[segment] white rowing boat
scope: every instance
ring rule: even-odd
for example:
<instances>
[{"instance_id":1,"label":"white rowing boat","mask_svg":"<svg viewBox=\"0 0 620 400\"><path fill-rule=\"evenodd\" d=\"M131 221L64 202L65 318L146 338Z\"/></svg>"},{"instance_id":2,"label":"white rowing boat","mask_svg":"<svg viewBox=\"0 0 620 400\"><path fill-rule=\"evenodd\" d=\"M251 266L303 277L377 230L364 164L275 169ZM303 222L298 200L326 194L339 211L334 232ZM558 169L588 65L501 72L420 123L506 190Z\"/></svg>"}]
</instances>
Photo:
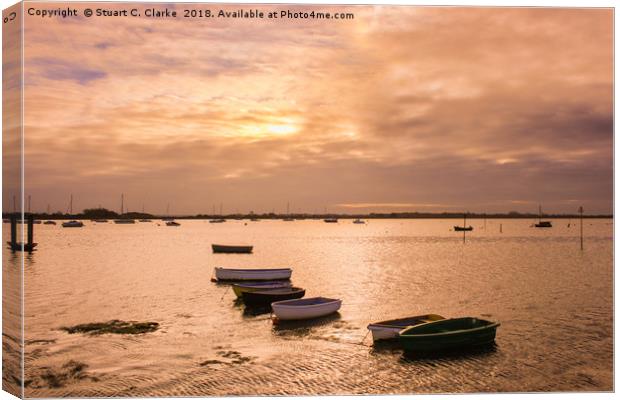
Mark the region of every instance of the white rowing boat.
<instances>
[{"instance_id":1,"label":"white rowing boat","mask_svg":"<svg viewBox=\"0 0 620 400\"><path fill-rule=\"evenodd\" d=\"M218 267L214 268L216 280L220 281L255 281L286 280L290 279L292 272L292 268L251 269L240 269Z\"/></svg>"},{"instance_id":2,"label":"white rowing boat","mask_svg":"<svg viewBox=\"0 0 620 400\"><path fill-rule=\"evenodd\" d=\"M274 313L279 320L301 320L317 318L337 312L340 308L343 300L320 297L315 297L313 298L287 300L275 302L271 304Z\"/></svg>"},{"instance_id":3,"label":"white rowing boat","mask_svg":"<svg viewBox=\"0 0 620 400\"><path fill-rule=\"evenodd\" d=\"M436 314L429 314L425 315L422 315L404 318L382 321L370 324L366 327L372 332L373 341L396 339L400 331L408 327L417 325L433 321L445 319L444 317Z\"/></svg>"}]
</instances>

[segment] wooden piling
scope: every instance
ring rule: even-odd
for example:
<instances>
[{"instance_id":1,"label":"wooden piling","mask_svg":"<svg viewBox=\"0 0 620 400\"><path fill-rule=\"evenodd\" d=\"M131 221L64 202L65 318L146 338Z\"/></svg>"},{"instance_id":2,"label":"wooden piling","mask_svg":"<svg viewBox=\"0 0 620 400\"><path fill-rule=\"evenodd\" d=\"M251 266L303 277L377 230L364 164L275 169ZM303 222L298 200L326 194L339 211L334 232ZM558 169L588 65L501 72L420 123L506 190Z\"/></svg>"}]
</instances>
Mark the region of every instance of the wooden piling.
<instances>
[{"instance_id":1,"label":"wooden piling","mask_svg":"<svg viewBox=\"0 0 620 400\"><path fill-rule=\"evenodd\" d=\"M580 219L580 249L582 250L584 249L583 242L583 207L581 206L579 207Z\"/></svg>"},{"instance_id":2,"label":"wooden piling","mask_svg":"<svg viewBox=\"0 0 620 400\"><path fill-rule=\"evenodd\" d=\"M15 251L17 244L17 215L16 213L12 213L10 217L11 231L11 241L10 245L12 250Z\"/></svg>"},{"instance_id":3,"label":"wooden piling","mask_svg":"<svg viewBox=\"0 0 620 400\"><path fill-rule=\"evenodd\" d=\"M34 222L34 217L31 213L28 216L27 224L28 222L27 241L28 245L27 246L28 249L32 249L34 247L33 244L33 237L34 231L33 233L34 227L33 228Z\"/></svg>"}]
</instances>

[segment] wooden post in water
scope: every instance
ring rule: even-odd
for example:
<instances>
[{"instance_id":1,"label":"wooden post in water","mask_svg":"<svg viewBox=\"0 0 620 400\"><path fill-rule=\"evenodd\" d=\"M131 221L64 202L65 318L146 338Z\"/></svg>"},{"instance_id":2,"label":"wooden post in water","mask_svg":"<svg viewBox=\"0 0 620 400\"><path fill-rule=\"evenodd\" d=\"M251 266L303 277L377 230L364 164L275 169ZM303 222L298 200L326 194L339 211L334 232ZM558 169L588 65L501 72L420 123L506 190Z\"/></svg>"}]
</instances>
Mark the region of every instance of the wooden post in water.
<instances>
[{"instance_id":1,"label":"wooden post in water","mask_svg":"<svg viewBox=\"0 0 620 400\"><path fill-rule=\"evenodd\" d=\"M10 217L11 231L11 243L10 245L12 250L15 251L17 244L16 245L17 231L17 215L16 213L12 213Z\"/></svg>"},{"instance_id":2,"label":"wooden post in water","mask_svg":"<svg viewBox=\"0 0 620 400\"><path fill-rule=\"evenodd\" d=\"M579 207L580 219L580 247L582 251L584 249L583 244L583 207L581 206Z\"/></svg>"},{"instance_id":3,"label":"wooden post in water","mask_svg":"<svg viewBox=\"0 0 620 400\"><path fill-rule=\"evenodd\" d=\"M466 239L466 231L464 228L463 233L463 243L465 243ZM467 227L466 226L466 213L464 213L464 219L463 228Z\"/></svg>"},{"instance_id":4,"label":"wooden post in water","mask_svg":"<svg viewBox=\"0 0 620 400\"><path fill-rule=\"evenodd\" d=\"M28 226L27 237L28 248L31 252L33 248L33 233L34 217L31 213L30 215L29 213L27 222Z\"/></svg>"}]
</instances>

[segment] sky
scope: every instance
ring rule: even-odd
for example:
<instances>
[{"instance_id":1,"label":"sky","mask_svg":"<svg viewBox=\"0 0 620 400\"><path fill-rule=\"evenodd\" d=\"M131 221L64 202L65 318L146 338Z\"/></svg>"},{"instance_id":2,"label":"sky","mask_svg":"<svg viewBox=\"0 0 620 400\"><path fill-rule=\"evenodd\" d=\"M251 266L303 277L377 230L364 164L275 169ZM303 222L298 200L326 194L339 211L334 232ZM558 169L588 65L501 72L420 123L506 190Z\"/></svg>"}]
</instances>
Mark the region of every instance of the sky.
<instances>
[{"instance_id":1,"label":"sky","mask_svg":"<svg viewBox=\"0 0 620 400\"><path fill-rule=\"evenodd\" d=\"M67 211L70 195L74 196L74 211L99 206L119 211L122 192L127 210L163 213L168 205L172 214L210 213L222 205L224 212L287 212L327 212L352 213L416 211L425 212L537 212L540 203L546 212L574 213L581 204L589 214L613 212L613 130L612 9L489 8L380 6L324 6L310 7L271 5L256 7L266 12L281 9L353 12L354 20L284 20L104 18L55 18L25 17L24 76L25 195L32 195L32 211ZM149 8L141 4L125 3L114 8ZM53 9L64 4L42 3L34 7ZM156 8L183 9L187 6L157 4ZM70 4L82 14L88 4ZM211 10L241 8L212 6Z\"/></svg>"}]
</instances>

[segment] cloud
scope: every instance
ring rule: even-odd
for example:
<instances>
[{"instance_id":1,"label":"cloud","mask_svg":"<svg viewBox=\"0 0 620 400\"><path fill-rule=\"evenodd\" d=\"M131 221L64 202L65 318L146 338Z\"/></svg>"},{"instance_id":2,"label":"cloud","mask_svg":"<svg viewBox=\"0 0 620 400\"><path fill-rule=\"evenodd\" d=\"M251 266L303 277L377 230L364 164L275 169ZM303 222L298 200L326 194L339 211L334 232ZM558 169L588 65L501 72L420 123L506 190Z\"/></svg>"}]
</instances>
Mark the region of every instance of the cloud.
<instances>
[{"instance_id":1,"label":"cloud","mask_svg":"<svg viewBox=\"0 0 620 400\"><path fill-rule=\"evenodd\" d=\"M245 210L269 210L290 200L299 207L319 211L331 203L343 210L362 207L392 209L394 204L441 209L452 207L481 211L531 210L531 204L545 203L547 211L568 211L575 207L565 199L577 199L594 212L612 212L613 137L612 10L603 9L442 8L424 7L336 7L357 14L354 21L236 21L216 19L207 24L196 21L156 21L147 19L27 20L25 113L27 170L34 202L63 203L71 190L86 204L117 204L117 191L161 210L171 201L178 212L203 212L214 202ZM280 5L258 6L268 11Z\"/></svg>"}]
</instances>

